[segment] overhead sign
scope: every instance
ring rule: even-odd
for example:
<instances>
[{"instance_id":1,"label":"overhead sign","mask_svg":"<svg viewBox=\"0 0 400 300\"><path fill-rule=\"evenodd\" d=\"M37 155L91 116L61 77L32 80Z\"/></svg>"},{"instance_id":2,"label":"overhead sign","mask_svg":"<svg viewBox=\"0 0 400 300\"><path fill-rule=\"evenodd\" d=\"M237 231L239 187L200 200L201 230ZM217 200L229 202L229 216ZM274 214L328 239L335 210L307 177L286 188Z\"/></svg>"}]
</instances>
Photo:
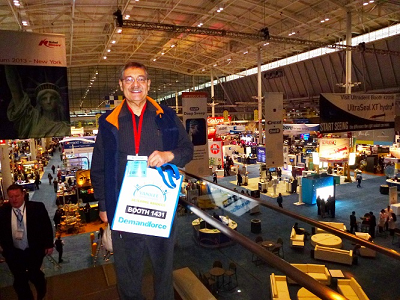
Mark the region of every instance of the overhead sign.
<instances>
[{"instance_id":1,"label":"overhead sign","mask_svg":"<svg viewBox=\"0 0 400 300\"><path fill-rule=\"evenodd\" d=\"M320 131L324 133L345 132L350 131L394 128L395 110L395 95L391 94L320 94Z\"/></svg>"},{"instance_id":2,"label":"overhead sign","mask_svg":"<svg viewBox=\"0 0 400 300\"><path fill-rule=\"evenodd\" d=\"M283 123L282 119L283 103L283 93L277 92L272 92L270 93L265 93L264 100L265 98L265 163L268 168L275 167L283 166Z\"/></svg>"},{"instance_id":3,"label":"overhead sign","mask_svg":"<svg viewBox=\"0 0 400 300\"><path fill-rule=\"evenodd\" d=\"M225 118L223 117L209 117L208 116L207 121L208 126L218 125L220 124L224 124L225 120ZM229 122L231 121L231 117L229 116L228 115L227 121Z\"/></svg>"},{"instance_id":4,"label":"overhead sign","mask_svg":"<svg viewBox=\"0 0 400 300\"><path fill-rule=\"evenodd\" d=\"M319 131L319 124L284 124L283 127L283 134L289 135L290 134L294 135L304 133L308 133L314 131Z\"/></svg>"},{"instance_id":5,"label":"overhead sign","mask_svg":"<svg viewBox=\"0 0 400 300\"><path fill-rule=\"evenodd\" d=\"M217 125L216 128L216 134L220 135L231 134L236 134L245 131L246 129L244 125Z\"/></svg>"}]
</instances>

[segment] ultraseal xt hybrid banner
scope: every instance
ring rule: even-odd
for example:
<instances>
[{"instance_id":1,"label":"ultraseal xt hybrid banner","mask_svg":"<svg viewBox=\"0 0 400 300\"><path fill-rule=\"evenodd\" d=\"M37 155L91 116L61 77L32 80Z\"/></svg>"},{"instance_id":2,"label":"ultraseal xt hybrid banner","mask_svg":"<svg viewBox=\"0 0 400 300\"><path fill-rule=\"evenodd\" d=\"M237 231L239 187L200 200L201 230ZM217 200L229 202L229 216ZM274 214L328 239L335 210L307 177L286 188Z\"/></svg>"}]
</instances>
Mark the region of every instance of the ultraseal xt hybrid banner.
<instances>
[{"instance_id":1,"label":"ultraseal xt hybrid banner","mask_svg":"<svg viewBox=\"0 0 400 300\"><path fill-rule=\"evenodd\" d=\"M352 131L377 129L394 128L395 110L395 95L391 94L320 94L320 132L325 133L343 132Z\"/></svg>"}]
</instances>

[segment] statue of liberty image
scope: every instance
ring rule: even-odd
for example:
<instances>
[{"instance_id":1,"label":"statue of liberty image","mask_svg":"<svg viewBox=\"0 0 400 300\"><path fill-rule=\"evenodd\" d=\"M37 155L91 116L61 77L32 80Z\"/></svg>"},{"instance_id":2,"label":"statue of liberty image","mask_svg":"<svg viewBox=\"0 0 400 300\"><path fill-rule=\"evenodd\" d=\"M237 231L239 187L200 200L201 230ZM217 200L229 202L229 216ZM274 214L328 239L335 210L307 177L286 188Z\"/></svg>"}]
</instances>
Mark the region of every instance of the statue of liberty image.
<instances>
[{"instance_id":1,"label":"statue of liberty image","mask_svg":"<svg viewBox=\"0 0 400 300\"><path fill-rule=\"evenodd\" d=\"M18 138L64 137L70 134L70 127L68 123L68 119L64 111L60 89L56 84L49 82L38 84L34 92L34 96L36 99L36 106L32 105L31 100L27 92L23 90L22 82L16 66L5 65L5 70L6 80L12 96L12 98L7 110L8 119L13 122L18 134Z\"/></svg>"}]
</instances>

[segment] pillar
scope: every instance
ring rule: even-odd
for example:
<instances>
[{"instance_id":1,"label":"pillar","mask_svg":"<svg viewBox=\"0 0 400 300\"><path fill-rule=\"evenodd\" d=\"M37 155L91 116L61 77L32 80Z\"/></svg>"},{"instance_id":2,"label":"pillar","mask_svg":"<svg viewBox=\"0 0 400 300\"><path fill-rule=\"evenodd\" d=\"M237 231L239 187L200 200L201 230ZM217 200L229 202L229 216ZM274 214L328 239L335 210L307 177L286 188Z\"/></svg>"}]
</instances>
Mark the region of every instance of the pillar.
<instances>
[{"instance_id":1,"label":"pillar","mask_svg":"<svg viewBox=\"0 0 400 300\"><path fill-rule=\"evenodd\" d=\"M0 158L2 174L3 184L3 190L6 191L6 190L13 182L10 165L9 152L8 140L7 139L5 145L0 145Z\"/></svg>"}]
</instances>

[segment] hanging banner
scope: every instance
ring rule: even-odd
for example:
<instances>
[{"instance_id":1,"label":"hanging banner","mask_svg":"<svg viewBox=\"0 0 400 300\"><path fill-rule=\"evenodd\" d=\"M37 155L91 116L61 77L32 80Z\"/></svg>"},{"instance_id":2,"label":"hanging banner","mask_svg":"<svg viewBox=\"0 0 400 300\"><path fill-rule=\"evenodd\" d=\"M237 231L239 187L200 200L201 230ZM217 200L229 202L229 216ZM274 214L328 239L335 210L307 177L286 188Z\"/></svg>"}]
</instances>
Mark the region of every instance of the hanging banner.
<instances>
[{"instance_id":1,"label":"hanging banner","mask_svg":"<svg viewBox=\"0 0 400 300\"><path fill-rule=\"evenodd\" d=\"M46 34L40 34L28 32L6 31L0 31L0 100L0 138L11 139L39 138L48 137L61 137L70 135L70 127L68 93L67 71L65 39L64 35Z\"/></svg>"},{"instance_id":2,"label":"hanging banner","mask_svg":"<svg viewBox=\"0 0 400 300\"><path fill-rule=\"evenodd\" d=\"M395 95L391 94L320 94L320 131L323 133L346 132L350 131L394 128L395 112Z\"/></svg>"},{"instance_id":3,"label":"hanging banner","mask_svg":"<svg viewBox=\"0 0 400 300\"><path fill-rule=\"evenodd\" d=\"M182 103L183 123L194 146L194 151L193 160L186 165L185 171L200 176L206 176L210 175L209 166L207 136L207 94L200 92L186 92L182 94Z\"/></svg>"},{"instance_id":4,"label":"hanging banner","mask_svg":"<svg viewBox=\"0 0 400 300\"><path fill-rule=\"evenodd\" d=\"M266 167L269 168L283 166L283 124L282 120L283 102L283 93L277 92L272 92L270 93L265 93L264 100L265 98L265 159Z\"/></svg>"},{"instance_id":5,"label":"hanging banner","mask_svg":"<svg viewBox=\"0 0 400 300\"><path fill-rule=\"evenodd\" d=\"M210 141L208 142L209 146L209 165L220 166L224 165L223 164L223 156L222 145L222 141Z\"/></svg>"}]
</instances>

